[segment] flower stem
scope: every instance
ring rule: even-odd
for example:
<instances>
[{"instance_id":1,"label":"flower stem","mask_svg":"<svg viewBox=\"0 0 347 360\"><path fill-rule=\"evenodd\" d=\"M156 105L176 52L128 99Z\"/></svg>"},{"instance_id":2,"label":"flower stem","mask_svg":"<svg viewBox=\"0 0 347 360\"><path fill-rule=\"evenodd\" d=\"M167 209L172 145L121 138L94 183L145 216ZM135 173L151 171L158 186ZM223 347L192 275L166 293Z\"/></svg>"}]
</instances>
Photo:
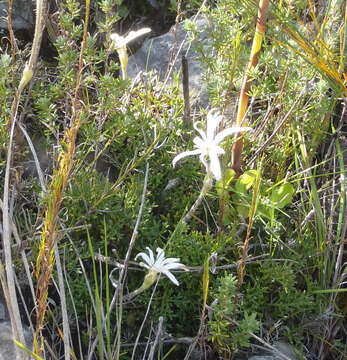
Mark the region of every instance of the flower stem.
<instances>
[{"instance_id":1,"label":"flower stem","mask_svg":"<svg viewBox=\"0 0 347 360\"><path fill-rule=\"evenodd\" d=\"M213 179L212 175L210 171L208 171L204 179L203 186L199 195L195 202L187 213L182 220L183 223L187 224L195 212L202 202L202 201L204 197L212 187Z\"/></svg>"}]
</instances>

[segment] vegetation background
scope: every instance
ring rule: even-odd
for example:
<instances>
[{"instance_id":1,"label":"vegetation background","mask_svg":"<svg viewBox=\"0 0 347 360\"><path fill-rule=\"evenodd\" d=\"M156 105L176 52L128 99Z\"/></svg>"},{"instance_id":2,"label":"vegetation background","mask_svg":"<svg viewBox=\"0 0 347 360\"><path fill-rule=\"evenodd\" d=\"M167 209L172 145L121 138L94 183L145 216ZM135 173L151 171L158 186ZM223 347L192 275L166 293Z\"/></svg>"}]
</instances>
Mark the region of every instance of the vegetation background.
<instances>
[{"instance_id":1,"label":"vegetation background","mask_svg":"<svg viewBox=\"0 0 347 360\"><path fill-rule=\"evenodd\" d=\"M298 359L343 359L347 358L346 337L346 184L345 180L346 124L346 0L283 0L271 2L246 0L184 1L52 0L48 17L46 0L38 0L34 41L29 43L25 35L9 30L0 45L0 120L3 238L0 278L18 346L34 359L215 359L248 358L257 352L276 351L273 345L280 340L292 345ZM184 20L194 48L201 53L210 100L210 109L196 109L188 122L184 120L184 101L179 73L170 84L162 84L154 74L149 74L146 83L121 77L119 57L110 36L149 26L153 28L152 36L166 32L173 23ZM232 139L223 143L225 154L222 159L223 177L202 195L205 169L197 159L190 158L173 168L172 161L177 154L193 147L194 123L205 129L208 111L213 108L224 114L225 126L246 124L254 130L242 136L241 168L234 168L235 149ZM140 288L147 273L134 258L147 247L164 249L167 257L179 258L189 271L174 273L179 282L178 288L164 276L156 277L152 287L131 298L129 294ZM208 50L199 43L192 15L198 12L207 17L211 23ZM24 344L22 326L31 328L34 340L31 352ZM188 221L181 221L199 196L202 202ZM266 11L265 28L256 28L259 7ZM258 42L262 49L256 55L251 44ZM246 104L245 113L240 115L240 107Z\"/></svg>"}]
</instances>

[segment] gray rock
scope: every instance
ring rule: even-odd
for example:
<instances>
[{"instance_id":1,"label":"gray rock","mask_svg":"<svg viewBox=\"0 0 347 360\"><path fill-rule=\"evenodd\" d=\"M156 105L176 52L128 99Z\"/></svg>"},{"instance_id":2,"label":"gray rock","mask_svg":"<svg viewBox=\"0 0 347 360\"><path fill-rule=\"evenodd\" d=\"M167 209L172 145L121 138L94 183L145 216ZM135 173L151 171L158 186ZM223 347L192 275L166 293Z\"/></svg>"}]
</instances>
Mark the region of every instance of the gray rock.
<instances>
[{"instance_id":1,"label":"gray rock","mask_svg":"<svg viewBox=\"0 0 347 360\"><path fill-rule=\"evenodd\" d=\"M288 359L292 360L296 360L298 359L292 346L286 342L281 340L282 341L278 341L274 342L273 347L280 352L280 354L274 351L271 355L258 355L250 357L248 360L282 360L284 359L283 355Z\"/></svg>"},{"instance_id":2,"label":"gray rock","mask_svg":"<svg viewBox=\"0 0 347 360\"><path fill-rule=\"evenodd\" d=\"M0 298L0 321L2 320L6 320L7 316L6 317L7 312L6 314L6 308L4 304L1 300Z\"/></svg>"},{"instance_id":3,"label":"gray rock","mask_svg":"<svg viewBox=\"0 0 347 360\"><path fill-rule=\"evenodd\" d=\"M281 341L276 341L273 345L277 350L287 357L292 360L297 360L297 357L294 349L293 346L288 343L284 341L280 340Z\"/></svg>"},{"instance_id":4,"label":"gray rock","mask_svg":"<svg viewBox=\"0 0 347 360\"><path fill-rule=\"evenodd\" d=\"M2 321L0 324L0 360L16 360L16 351L12 335L12 329L10 321ZM28 327L24 326L23 329L26 345L27 348L32 349L33 343L33 337L31 332Z\"/></svg>"},{"instance_id":5,"label":"gray rock","mask_svg":"<svg viewBox=\"0 0 347 360\"><path fill-rule=\"evenodd\" d=\"M203 72L203 68L199 58L199 53L192 50L191 43L188 32L184 29L184 21L176 25L172 26L169 32L161 36L155 38L147 39L142 46L134 55L129 57L129 61L127 71L129 77L135 78L140 71L147 72L153 70L157 72L161 81L165 81L166 77L171 80L173 72L181 71L182 55L185 55L188 61L190 94L192 98L198 96L197 102L203 107L207 107L208 101L207 89L204 85L202 76ZM190 19L196 24L197 34L197 39L199 43L208 45L208 30L210 24L207 18L201 15Z\"/></svg>"},{"instance_id":6,"label":"gray rock","mask_svg":"<svg viewBox=\"0 0 347 360\"><path fill-rule=\"evenodd\" d=\"M29 0L13 0L12 21L12 25L14 30L32 30L34 26L34 22L33 1ZM7 24L7 18L8 0L0 0L0 29L7 29L8 25Z\"/></svg>"},{"instance_id":7,"label":"gray rock","mask_svg":"<svg viewBox=\"0 0 347 360\"><path fill-rule=\"evenodd\" d=\"M271 350L268 350L270 354L262 355L258 355L252 356L247 360L282 360L286 358L292 360L297 360L298 358L296 354L293 346L286 342L282 340L278 340L280 341L275 341L272 345L279 353L275 351L271 354Z\"/></svg>"}]
</instances>

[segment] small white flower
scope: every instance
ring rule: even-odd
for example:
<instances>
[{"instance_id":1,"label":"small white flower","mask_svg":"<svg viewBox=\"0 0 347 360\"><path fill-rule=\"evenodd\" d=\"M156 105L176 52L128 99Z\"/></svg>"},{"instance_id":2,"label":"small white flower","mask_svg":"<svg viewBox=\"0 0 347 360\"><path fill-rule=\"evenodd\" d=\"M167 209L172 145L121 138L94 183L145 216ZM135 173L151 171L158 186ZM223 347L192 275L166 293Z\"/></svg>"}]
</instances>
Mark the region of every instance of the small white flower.
<instances>
[{"instance_id":1,"label":"small white flower","mask_svg":"<svg viewBox=\"0 0 347 360\"><path fill-rule=\"evenodd\" d=\"M148 247L146 247L148 254L144 252L139 253L135 258L135 260L140 257L145 262L140 262L139 265L147 269L151 272L156 274L155 279L161 273L167 276L174 284L178 286L179 284L177 280L174 275L169 271L171 270L178 269L182 269L188 271L185 265L179 263L180 259L178 258L165 258L164 250L158 247L156 250L158 256L155 258L152 250Z\"/></svg>"},{"instance_id":2,"label":"small white flower","mask_svg":"<svg viewBox=\"0 0 347 360\"><path fill-rule=\"evenodd\" d=\"M218 156L226 152L218 145L228 136L237 133L252 130L248 127L230 127L225 129L218 133L216 132L223 116L211 109L207 115L207 120L206 133L198 127L196 123L193 124L194 128L201 135L193 139L196 149L194 150L182 152L173 159L173 166L175 166L178 161L187 156L194 155L199 155L200 160L204 165L208 174L211 173L217 181L221 179L221 168Z\"/></svg>"},{"instance_id":3,"label":"small white flower","mask_svg":"<svg viewBox=\"0 0 347 360\"><path fill-rule=\"evenodd\" d=\"M117 51L121 64L122 73L123 79L126 79L126 70L128 62L128 58L127 49L126 45L133 40L145 34L150 32L152 30L149 28L143 28L136 31L132 31L128 33L128 35L124 37L116 33L111 34L110 37L113 42L112 44L113 48Z\"/></svg>"}]
</instances>

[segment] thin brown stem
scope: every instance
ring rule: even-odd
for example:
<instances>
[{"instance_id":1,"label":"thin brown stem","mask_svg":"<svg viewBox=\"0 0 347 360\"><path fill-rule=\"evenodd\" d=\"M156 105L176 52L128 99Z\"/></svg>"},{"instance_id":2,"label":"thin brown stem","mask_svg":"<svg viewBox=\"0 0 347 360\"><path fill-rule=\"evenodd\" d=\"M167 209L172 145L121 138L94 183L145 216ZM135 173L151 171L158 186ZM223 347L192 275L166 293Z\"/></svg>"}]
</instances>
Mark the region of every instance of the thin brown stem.
<instances>
[{"instance_id":1,"label":"thin brown stem","mask_svg":"<svg viewBox=\"0 0 347 360\"><path fill-rule=\"evenodd\" d=\"M189 71L187 58L184 56L182 56L182 84L183 88L184 106L184 123L187 125L191 124L190 123L190 104L189 83Z\"/></svg>"},{"instance_id":2,"label":"thin brown stem","mask_svg":"<svg viewBox=\"0 0 347 360\"><path fill-rule=\"evenodd\" d=\"M12 54L13 60L18 52L18 48L16 40L14 35L13 26L13 16L12 18L13 12L13 0L8 0L8 6L7 15L8 13L7 20L7 24L9 35L11 46L11 47Z\"/></svg>"}]
</instances>

